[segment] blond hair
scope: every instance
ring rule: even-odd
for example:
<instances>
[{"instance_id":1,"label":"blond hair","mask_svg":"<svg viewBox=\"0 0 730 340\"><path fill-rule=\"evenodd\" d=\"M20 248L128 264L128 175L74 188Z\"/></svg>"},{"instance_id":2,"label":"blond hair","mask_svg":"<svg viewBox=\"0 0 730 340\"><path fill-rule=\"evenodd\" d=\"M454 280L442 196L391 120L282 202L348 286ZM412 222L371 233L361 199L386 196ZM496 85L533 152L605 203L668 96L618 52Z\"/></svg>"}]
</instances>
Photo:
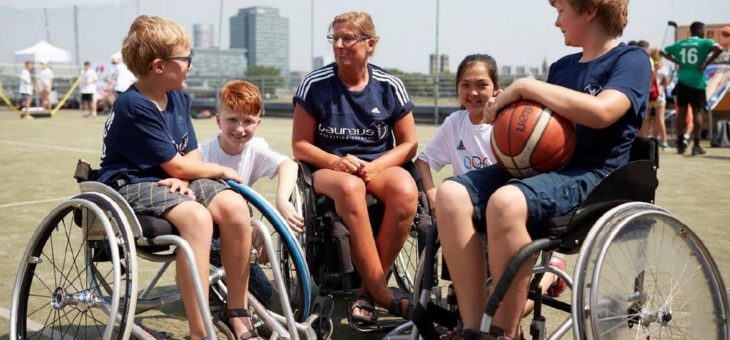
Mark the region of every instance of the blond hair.
<instances>
[{"instance_id":1,"label":"blond hair","mask_svg":"<svg viewBox=\"0 0 730 340\"><path fill-rule=\"evenodd\" d=\"M658 70L662 68L663 64L663 63L660 51L662 51L658 48L651 48L650 51L649 55L652 60L653 60L654 64L654 70Z\"/></svg>"},{"instance_id":2,"label":"blond hair","mask_svg":"<svg viewBox=\"0 0 730 340\"><path fill-rule=\"evenodd\" d=\"M258 88L250 82L243 80L234 80L226 83L221 92L221 104L222 104L236 112L240 112L247 116L257 116L260 114L262 106L262 99Z\"/></svg>"},{"instance_id":3,"label":"blond hair","mask_svg":"<svg viewBox=\"0 0 730 340\"><path fill-rule=\"evenodd\" d=\"M336 24L348 23L352 25L364 36L375 41L376 44L379 41L372 18L368 13L362 12L348 12L336 15L329 27L330 34L332 33ZM367 55L372 56L374 52L374 49Z\"/></svg>"},{"instance_id":4,"label":"blond hair","mask_svg":"<svg viewBox=\"0 0 730 340\"><path fill-rule=\"evenodd\" d=\"M191 44L190 36L182 26L170 19L153 16L141 15L135 19L130 28L127 36L124 40L121 50L123 61L134 75L138 77L144 76L149 72L150 64L156 59L170 56L179 45L185 48L190 48Z\"/></svg>"},{"instance_id":5,"label":"blond hair","mask_svg":"<svg viewBox=\"0 0 730 340\"><path fill-rule=\"evenodd\" d=\"M576 12L583 13L594 10L604 29L611 35L616 37L621 36L628 21L628 6L629 0L565 0ZM551 5L555 6L556 0L548 0Z\"/></svg>"}]
</instances>

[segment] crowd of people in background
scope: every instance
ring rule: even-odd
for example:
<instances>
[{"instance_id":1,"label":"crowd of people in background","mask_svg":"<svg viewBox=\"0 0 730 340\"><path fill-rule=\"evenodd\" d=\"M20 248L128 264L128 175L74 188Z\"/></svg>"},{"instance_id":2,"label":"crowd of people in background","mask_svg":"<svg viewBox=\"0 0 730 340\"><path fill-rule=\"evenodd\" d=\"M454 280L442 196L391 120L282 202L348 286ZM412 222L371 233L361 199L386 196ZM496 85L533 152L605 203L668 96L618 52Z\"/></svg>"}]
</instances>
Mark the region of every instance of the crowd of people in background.
<instances>
[{"instance_id":1,"label":"crowd of people in background","mask_svg":"<svg viewBox=\"0 0 730 340\"><path fill-rule=\"evenodd\" d=\"M121 60L121 54L116 54L111 57L111 66L105 73L103 64L93 68L90 61L85 61L78 77L79 108L86 111L82 117L95 118L99 109L106 114L111 110L114 100L132 84L137 80ZM37 106L45 114L50 114L53 110L53 104L58 102L58 94L54 85L55 75L50 63L46 60L38 61L42 69L36 73L34 61L25 61L18 77L19 81L18 90L21 118L32 118L30 113L32 108Z\"/></svg>"},{"instance_id":2,"label":"crowd of people in background","mask_svg":"<svg viewBox=\"0 0 730 340\"><path fill-rule=\"evenodd\" d=\"M700 144L707 108L706 78L704 71L722 52L720 45L712 39L705 38L704 22L693 22L690 26L690 37L661 48L651 48L646 40L630 41L628 45L637 45L646 51L650 59L652 70L649 97L649 109L641 128L639 135L643 137L655 137L659 140L661 147L665 150L669 148L665 115L668 102L671 100L672 114L673 118L671 122L676 136L675 146L678 154L686 153L689 141L693 141L691 155L701 155L706 153ZM663 64L664 59L671 61L676 68L667 67ZM672 83L671 75L676 73L676 81Z\"/></svg>"}]
</instances>

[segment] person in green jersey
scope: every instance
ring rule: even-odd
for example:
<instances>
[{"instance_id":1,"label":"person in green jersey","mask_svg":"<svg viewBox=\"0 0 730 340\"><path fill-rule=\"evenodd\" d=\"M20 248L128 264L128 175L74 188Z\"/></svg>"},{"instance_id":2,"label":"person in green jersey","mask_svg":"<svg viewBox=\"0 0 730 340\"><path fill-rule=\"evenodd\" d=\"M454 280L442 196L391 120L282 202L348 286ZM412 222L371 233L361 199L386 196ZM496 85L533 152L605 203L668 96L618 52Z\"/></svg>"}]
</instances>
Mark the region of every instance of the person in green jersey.
<instances>
[{"instance_id":1,"label":"person in green jersey","mask_svg":"<svg viewBox=\"0 0 730 340\"><path fill-rule=\"evenodd\" d=\"M691 153L695 155L705 153L699 143L703 126L702 114L705 110L706 102L706 81L703 69L719 56L722 51L720 45L711 39L704 38L704 22L693 22L690 27L691 37L677 42L664 48L660 55L679 65L678 76L678 82L676 86L676 92L678 108L677 130L677 152L682 155L686 150L689 133L693 134L694 144ZM688 105L691 105L694 116L694 126L693 131L686 131L685 116L687 112Z\"/></svg>"}]
</instances>

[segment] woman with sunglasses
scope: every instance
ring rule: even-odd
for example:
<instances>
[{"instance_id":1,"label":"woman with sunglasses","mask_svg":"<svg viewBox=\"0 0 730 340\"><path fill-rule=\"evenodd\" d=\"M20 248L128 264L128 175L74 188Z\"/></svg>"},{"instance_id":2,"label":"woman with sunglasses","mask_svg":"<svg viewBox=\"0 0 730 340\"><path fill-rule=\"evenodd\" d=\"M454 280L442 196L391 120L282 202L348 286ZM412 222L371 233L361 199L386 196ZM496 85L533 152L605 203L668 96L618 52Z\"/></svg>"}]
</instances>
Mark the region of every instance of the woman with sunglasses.
<instances>
[{"instance_id":1,"label":"woman with sunglasses","mask_svg":"<svg viewBox=\"0 0 730 340\"><path fill-rule=\"evenodd\" d=\"M335 203L336 211L350 232L350 246L353 263L364 281L350 311L352 320L363 324L376 322L375 304L388 309L391 314L407 318L409 303L408 298L396 295L387 287L385 277L406 239L416 212L417 200L417 188L414 180L402 166L413 158L418 147L411 102L401 80L379 67L368 63L368 58L372 55L379 40L370 14L359 12L347 12L336 16L330 25L328 39L331 43L335 62L312 72L304 78L294 98L295 107L292 140L293 153L297 159L314 167L313 178L314 190L331 198ZM380 226L372 226L369 220L366 201L366 193L370 193L385 205L384 215Z\"/></svg>"}]
</instances>

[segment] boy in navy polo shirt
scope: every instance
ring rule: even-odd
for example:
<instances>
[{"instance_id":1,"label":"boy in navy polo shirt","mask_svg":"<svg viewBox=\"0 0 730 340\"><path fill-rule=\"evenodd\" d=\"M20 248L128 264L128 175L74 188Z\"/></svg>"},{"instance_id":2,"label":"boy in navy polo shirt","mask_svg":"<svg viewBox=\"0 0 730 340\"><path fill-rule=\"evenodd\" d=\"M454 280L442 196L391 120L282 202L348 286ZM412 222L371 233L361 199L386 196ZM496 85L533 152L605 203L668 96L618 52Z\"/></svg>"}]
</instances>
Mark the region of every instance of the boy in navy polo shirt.
<instances>
[{"instance_id":1,"label":"boy in navy polo shirt","mask_svg":"<svg viewBox=\"0 0 730 340\"><path fill-rule=\"evenodd\" d=\"M249 259L251 251L251 224L247 205L241 196L216 179L241 180L236 171L227 167L202 161L190 115L191 101L189 95L182 91L192 61L191 38L180 25L168 19L142 15L134 21L123 43L122 52L124 62L139 80L117 99L105 125L100 176L99 180L115 188L129 202L135 213L158 216L169 220L193 249L198 273L204 292L208 291L208 266L214 223L219 226L223 263L226 270L229 298L226 319L237 338L247 339L257 337L247 310ZM178 252L176 264L177 277L190 329L190 339L200 339L206 337L205 328L196 299L184 252Z\"/></svg>"},{"instance_id":2,"label":"boy in navy polo shirt","mask_svg":"<svg viewBox=\"0 0 730 340\"><path fill-rule=\"evenodd\" d=\"M487 297L485 256L478 232L486 232L489 246L489 268L494 283L498 282L505 270L508 262L522 247L531 241L531 235L540 234L547 219L574 211L601 179L629 161L629 151L646 111L651 67L645 52L638 47L625 45L618 40L627 22L629 0L548 0L557 11L555 24L563 33L565 45L582 48L581 52L563 57L551 66L547 82L524 78L516 81L487 103L484 114L488 123L492 123L498 112L511 103L523 99L535 100L577 124L577 146L570 163L563 169L520 179L512 177L497 164L448 179L438 187L436 200L439 236L455 289L464 328L463 339L480 338L479 331ZM519 324L522 314L533 264L526 261L519 269L492 320L491 337L519 338Z\"/></svg>"}]
</instances>

